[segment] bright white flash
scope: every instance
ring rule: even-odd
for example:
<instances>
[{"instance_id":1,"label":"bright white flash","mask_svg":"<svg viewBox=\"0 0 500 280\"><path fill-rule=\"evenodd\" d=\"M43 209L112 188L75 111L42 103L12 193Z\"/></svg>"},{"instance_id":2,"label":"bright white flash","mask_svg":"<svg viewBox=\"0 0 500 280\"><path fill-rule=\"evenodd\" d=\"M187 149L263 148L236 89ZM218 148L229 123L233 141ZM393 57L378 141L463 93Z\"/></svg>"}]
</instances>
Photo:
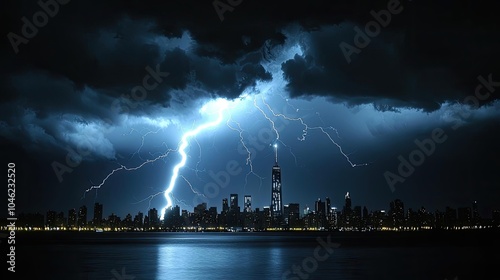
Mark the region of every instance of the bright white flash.
<instances>
[{"instance_id":1,"label":"bright white flash","mask_svg":"<svg viewBox=\"0 0 500 280\"><path fill-rule=\"evenodd\" d=\"M224 99L220 98L206 104L200 109L200 113L209 113L214 111L218 112L218 118L211 122L205 123L201 125L196 128L185 133L181 139L178 151L181 156L181 160L178 164L174 166L171 179L167 189L164 191L164 195L167 201L167 205L163 209L161 213L160 219L164 220L164 215L167 209L173 206L172 201L170 194L173 191L178 175L180 169L185 166L187 160L187 156L185 150L189 144L188 140L202 131L207 129L218 125L222 122L224 115L224 111L228 106L228 101Z\"/></svg>"}]
</instances>

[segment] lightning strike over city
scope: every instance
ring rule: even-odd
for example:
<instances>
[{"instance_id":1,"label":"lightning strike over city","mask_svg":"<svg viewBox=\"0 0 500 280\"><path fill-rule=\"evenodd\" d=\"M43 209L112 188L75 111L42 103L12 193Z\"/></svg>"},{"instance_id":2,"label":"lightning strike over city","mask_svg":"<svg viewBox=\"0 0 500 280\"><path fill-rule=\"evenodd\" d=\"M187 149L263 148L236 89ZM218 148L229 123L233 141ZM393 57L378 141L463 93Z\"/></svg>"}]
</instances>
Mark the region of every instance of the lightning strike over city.
<instances>
[{"instance_id":1,"label":"lightning strike over city","mask_svg":"<svg viewBox=\"0 0 500 280\"><path fill-rule=\"evenodd\" d=\"M173 190L175 186L179 171L186 163L187 159L187 155L185 151L189 144L189 139L193 137L205 130L216 126L220 124L223 120L224 112L228 107L227 100L223 99L218 99L213 102L214 109L217 113L217 119L200 125L196 128L185 133L182 137L178 150L181 157L181 161L175 165L173 169L171 178L168 186L164 193L164 195L167 201L167 205L162 209L161 215L161 219L163 219L165 212L168 208L172 207L172 200L170 194ZM207 110L207 107L203 106L201 110L203 112ZM209 103L207 105L211 106L213 104Z\"/></svg>"},{"instance_id":2,"label":"lightning strike over city","mask_svg":"<svg viewBox=\"0 0 500 280\"><path fill-rule=\"evenodd\" d=\"M7 196L0 226L0 241L9 280L32 278L33 267L44 268L36 274L43 279L407 279L480 279L494 275L500 249L494 237L500 236L500 147L500 53L498 8L483 1L368 0L350 1L263 1L233 0L134 1L4 0L0 9L4 42L0 46L0 157L4 162Z\"/></svg>"}]
</instances>

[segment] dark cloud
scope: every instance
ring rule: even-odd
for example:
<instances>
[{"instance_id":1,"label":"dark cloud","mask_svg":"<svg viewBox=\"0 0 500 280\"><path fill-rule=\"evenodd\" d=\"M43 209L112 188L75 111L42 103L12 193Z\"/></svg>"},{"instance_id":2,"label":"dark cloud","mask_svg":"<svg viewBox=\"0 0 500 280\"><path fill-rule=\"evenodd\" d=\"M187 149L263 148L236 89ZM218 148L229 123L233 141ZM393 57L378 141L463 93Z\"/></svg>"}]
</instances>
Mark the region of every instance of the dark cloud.
<instances>
[{"instance_id":1,"label":"dark cloud","mask_svg":"<svg viewBox=\"0 0 500 280\"><path fill-rule=\"evenodd\" d=\"M317 95L328 96L337 101L343 101L349 104L376 103L382 108L391 107L409 107L432 111L438 109L445 101L462 101L464 97L473 94L479 74L485 76L491 73L500 73L498 65L493 62L500 59L499 53L493 50L500 47L500 41L491 36L499 26L498 22L493 22L487 12L481 15L470 13L463 19L464 11L453 5L452 12L444 11L439 3L432 9L426 10L427 5L423 2L402 3L404 8L401 13L392 16L391 22L360 49L359 53L352 53L347 55L351 62L349 63L340 47L341 42L356 48L354 40L357 33L354 28L364 29L367 23L375 19L369 18L364 22L352 22L348 21L338 25L325 26L309 33L306 50L303 57L298 56L284 63L282 68L289 83L289 90L293 96ZM476 5L468 5L472 10L479 9ZM472 23L472 17L482 17ZM489 102L498 98L494 96ZM386 104L380 104L383 99Z\"/></svg>"},{"instance_id":2,"label":"dark cloud","mask_svg":"<svg viewBox=\"0 0 500 280\"><path fill-rule=\"evenodd\" d=\"M500 82L500 42L498 13L489 2L461 1L401 1L402 12L391 17L391 22L348 62L339 46L343 42L354 46L355 27L363 28L374 19L370 12L387 9L389 0L321 1L292 2L283 0L263 2L244 0L231 11L226 11L222 22L211 1L161 1L153 0L69 1L25 44L20 44L17 55L8 37L10 31L22 36L23 16L32 22L33 14L41 10L36 1L8 1L0 3L1 33L4 37L0 44L0 144L5 158L15 158L16 153L26 159L21 163L34 169L43 166L33 174L47 184L58 184L51 165L54 160L65 164L69 149L85 148L91 152L68 178L75 194L92 174L100 180L117 165L114 161L130 158L136 161L158 155L158 149L177 145L181 125L166 132L156 132L144 142L145 131L159 122L176 125L180 122L187 122L205 100L217 97L236 99L248 88L257 93L259 82L268 82L278 93L282 76L291 100L305 107L293 107L277 94L269 94L273 105L286 107L292 115L301 116L317 125L340 125L340 135L351 139L336 138L350 153L360 148L353 156L357 162L377 162L361 173L345 162L330 163L340 154L317 151L331 151L332 142L295 142L304 127L291 121L287 128L299 128L298 132L283 132L282 138L291 142L290 151L308 151L301 156L313 166L307 170L286 168L296 175L303 171L311 175L286 180L307 183L318 166L333 177L324 180L317 176L318 184L330 185L325 180L335 181L335 195L353 188L359 193L363 192L363 179L376 182L378 189L389 191L381 173L397 165L397 154L412 150L415 136L427 136L433 127L442 125L440 118L467 123L455 139L466 139L470 133L479 131L478 141L486 146L464 153L464 160L457 161L456 151L465 144L458 140L449 142L446 152L456 156L451 160L445 155L436 154L437 161L421 169L421 174L445 166L443 174L465 173L467 168L476 171L489 189L497 179L491 166L499 166L489 154L486 161L495 163L482 171L471 166L459 168L452 160L465 166L469 159L478 163L480 157L473 152L486 153L497 138L488 138L488 131L498 128L498 115L493 112L498 106L497 93L479 103L492 107L476 113L470 118L464 116L463 109L449 105L475 93L479 75ZM239 141L238 135L231 134L234 139L214 142L209 158L225 157L233 159L238 147L229 147ZM255 115L244 113L253 130L269 123L258 111ZM165 178L158 178L167 167L157 164L154 176L143 170L144 176L155 177L155 187L163 186ZM263 158L272 158L272 152L263 149L259 154L261 168L267 164ZM429 182L430 175L409 179L410 184ZM326 136L317 131L309 131L308 140ZM145 93L133 90L144 85L145 78L150 83ZM138 122L145 130L137 131L131 127ZM339 113L341 106L335 103L347 104L348 109ZM457 184L464 178L456 177L452 181ZM299 190L294 197L303 199ZM109 128L121 128L125 131L113 131ZM142 187L139 177L134 184ZM355 114L364 116L352 121ZM211 160L207 167L215 169ZM139 146L145 150L136 153ZM462 190L470 186L463 183Z\"/></svg>"},{"instance_id":3,"label":"dark cloud","mask_svg":"<svg viewBox=\"0 0 500 280\"><path fill-rule=\"evenodd\" d=\"M109 1L105 3L93 1L72 1L59 7L59 12L25 45L19 45L19 53L15 56L8 40L3 41L4 57L7 64L3 73L23 73L29 70L43 70L51 75L65 77L79 87L88 86L115 97L133 86L144 77L144 66L154 66L162 60L172 77L161 86L168 94L157 94L155 101L168 105L169 89L183 89L194 71L201 85L208 91L213 91L217 83L217 95L233 98L258 80L270 80L269 74L264 73L259 64L273 49L283 44L286 38L281 31L291 24L301 24L303 32L309 32L305 57L297 57L283 65L292 96L323 95L351 104L370 103L382 98L386 100L382 107L415 107L429 111L437 109L443 101L463 98L470 93L478 75L498 72L498 63L500 42L495 35L499 26L491 10L470 0L459 4L447 1L437 3L430 1L400 1L403 12L392 16L391 22L358 54L354 54L352 63L348 64L338 45L342 42L354 45L354 25L362 28L373 19L369 11L387 9L388 1L359 1L291 3L285 0L266 3L243 1L231 11L226 11L222 23L211 2L181 1ZM3 34L13 32L20 34L23 15L32 20L32 15L41 8L33 2L7 1L2 13L7 23L2 27ZM163 50L158 38L180 38L187 32L193 37L192 56L188 58L179 50ZM242 67L237 62L258 51L264 54ZM13 89L6 80L1 89L8 92L3 98L13 98Z\"/></svg>"}]
</instances>

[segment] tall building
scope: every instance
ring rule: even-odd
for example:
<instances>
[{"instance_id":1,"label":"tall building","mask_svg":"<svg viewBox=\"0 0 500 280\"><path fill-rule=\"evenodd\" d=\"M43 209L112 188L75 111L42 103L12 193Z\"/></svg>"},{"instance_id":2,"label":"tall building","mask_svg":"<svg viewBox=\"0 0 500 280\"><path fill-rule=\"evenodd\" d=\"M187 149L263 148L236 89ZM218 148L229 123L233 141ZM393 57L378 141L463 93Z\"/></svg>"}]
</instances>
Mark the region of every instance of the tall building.
<instances>
[{"instance_id":1,"label":"tall building","mask_svg":"<svg viewBox=\"0 0 500 280\"><path fill-rule=\"evenodd\" d=\"M149 226L151 227L155 227L159 226L159 219L158 212L156 208L153 208L148 211L149 221Z\"/></svg>"},{"instance_id":2,"label":"tall building","mask_svg":"<svg viewBox=\"0 0 500 280\"><path fill-rule=\"evenodd\" d=\"M228 212L229 210L229 206L227 197L226 199L225 197L222 201L222 211L224 212Z\"/></svg>"},{"instance_id":3,"label":"tall building","mask_svg":"<svg viewBox=\"0 0 500 280\"><path fill-rule=\"evenodd\" d=\"M400 227L404 226L405 222L404 210L404 206L403 202L399 199L395 199L395 200L390 202L390 206L389 215L391 220L392 226L396 227Z\"/></svg>"},{"instance_id":4,"label":"tall building","mask_svg":"<svg viewBox=\"0 0 500 280\"><path fill-rule=\"evenodd\" d=\"M351 210L352 205L350 195L348 191L345 196L345 209L347 210Z\"/></svg>"},{"instance_id":5,"label":"tall building","mask_svg":"<svg viewBox=\"0 0 500 280\"><path fill-rule=\"evenodd\" d=\"M240 226L240 208L238 205L238 194L231 194L230 197L230 207L228 217L228 226L232 227L236 227Z\"/></svg>"},{"instance_id":6,"label":"tall building","mask_svg":"<svg viewBox=\"0 0 500 280\"><path fill-rule=\"evenodd\" d=\"M326 197L325 202L325 212L327 216L330 214L331 206L331 201L329 197Z\"/></svg>"},{"instance_id":7,"label":"tall building","mask_svg":"<svg viewBox=\"0 0 500 280\"><path fill-rule=\"evenodd\" d=\"M271 218L275 226L281 224L282 214L283 210L282 201L282 197L281 174L281 169L278 163L277 144L274 145L275 151L275 164L272 169L272 181L271 204Z\"/></svg>"},{"instance_id":8,"label":"tall building","mask_svg":"<svg viewBox=\"0 0 500 280\"><path fill-rule=\"evenodd\" d=\"M345 227L351 226L352 208L352 204L349 192L347 192L345 196L345 204L343 208L342 215L342 220L343 226L347 226Z\"/></svg>"},{"instance_id":9,"label":"tall building","mask_svg":"<svg viewBox=\"0 0 500 280\"><path fill-rule=\"evenodd\" d=\"M66 226L66 220L64 216L64 212L59 212L56 217L56 226L61 228Z\"/></svg>"},{"instance_id":10,"label":"tall building","mask_svg":"<svg viewBox=\"0 0 500 280\"><path fill-rule=\"evenodd\" d=\"M248 213L252 212L252 199L250 195L245 195L244 198L244 212Z\"/></svg>"},{"instance_id":11,"label":"tall building","mask_svg":"<svg viewBox=\"0 0 500 280\"><path fill-rule=\"evenodd\" d=\"M101 226L103 213L103 205L99 203L95 203L94 207L94 211L93 224L95 226Z\"/></svg>"},{"instance_id":12,"label":"tall building","mask_svg":"<svg viewBox=\"0 0 500 280\"><path fill-rule=\"evenodd\" d=\"M46 215L46 226L50 228L55 228L56 226L56 215L57 215L55 211L48 211Z\"/></svg>"},{"instance_id":13,"label":"tall building","mask_svg":"<svg viewBox=\"0 0 500 280\"><path fill-rule=\"evenodd\" d=\"M471 224L472 218L471 209L468 207L460 207L462 208L458 208L457 215L458 213L458 222L460 226L470 226Z\"/></svg>"},{"instance_id":14,"label":"tall building","mask_svg":"<svg viewBox=\"0 0 500 280\"><path fill-rule=\"evenodd\" d=\"M77 224L77 217L76 210L74 209L70 209L68 212L68 227L71 228L76 226Z\"/></svg>"},{"instance_id":15,"label":"tall building","mask_svg":"<svg viewBox=\"0 0 500 280\"><path fill-rule=\"evenodd\" d=\"M79 208L78 217L77 225L80 227L86 227L87 223L87 207L84 205Z\"/></svg>"},{"instance_id":16,"label":"tall building","mask_svg":"<svg viewBox=\"0 0 500 280\"><path fill-rule=\"evenodd\" d=\"M180 226L180 219L181 211L179 206L177 205L171 207L165 211L164 220L164 226L169 229L175 228ZM159 223L156 225L159 225L160 221L153 221L152 217L158 216L155 208L153 208L150 212L150 222L151 226L155 227L155 223ZM206 203L203 203L198 205L195 209L195 211L206 208Z\"/></svg>"},{"instance_id":17,"label":"tall building","mask_svg":"<svg viewBox=\"0 0 500 280\"><path fill-rule=\"evenodd\" d=\"M326 211L325 202L322 202L320 198L318 198L318 199L315 203L315 211L318 219L318 223L320 227L324 227L326 223Z\"/></svg>"},{"instance_id":18,"label":"tall building","mask_svg":"<svg viewBox=\"0 0 500 280\"><path fill-rule=\"evenodd\" d=\"M299 222L300 218L299 216L300 212L300 208L298 203L290 203L288 206L288 212L286 218L288 218L288 224L291 228L295 227L299 227Z\"/></svg>"},{"instance_id":19,"label":"tall building","mask_svg":"<svg viewBox=\"0 0 500 280\"><path fill-rule=\"evenodd\" d=\"M472 213L472 219L474 224L477 225L479 224L481 219L479 213L477 201L475 201L473 202Z\"/></svg>"},{"instance_id":20,"label":"tall building","mask_svg":"<svg viewBox=\"0 0 500 280\"><path fill-rule=\"evenodd\" d=\"M230 210L233 211L237 211L238 209L238 194L231 194L230 197Z\"/></svg>"},{"instance_id":21,"label":"tall building","mask_svg":"<svg viewBox=\"0 0 500 280\"><path fill-rule=\"evenodd\" d=\"M138 212L138 213L134 218L134 226L137 228L142 228L143 226L143 214L142 212Z\"/></svg>"}]
</instances>

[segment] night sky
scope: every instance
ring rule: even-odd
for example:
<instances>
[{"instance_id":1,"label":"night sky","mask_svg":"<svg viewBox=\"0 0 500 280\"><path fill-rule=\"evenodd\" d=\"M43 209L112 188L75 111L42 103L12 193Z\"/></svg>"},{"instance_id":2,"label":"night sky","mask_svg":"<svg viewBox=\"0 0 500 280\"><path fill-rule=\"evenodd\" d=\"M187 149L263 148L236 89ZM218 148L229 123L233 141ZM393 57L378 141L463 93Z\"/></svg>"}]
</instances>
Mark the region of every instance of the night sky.
<instances>
[{"instance_id":1,"label":"night sky","mask_svg":"<svg viewBox=\"0 0 500 280\"><path fill-rule=\"evenodd\" d=\"M178 149L183 134L217 118L221 100L227 100L221 123L188 139L186 166L180 169L172 195L175 204L190 211L202 200L221 211L222 199L238 193L242 207L244 194L253 195L253 209L269 205L271 196L271 170L275 160L273 144L278 144L279 165L282 169L283 204L296 203L314 208L314 200L330 197L333 205L342 209L345 192L350 192L353 205L365 206L370 210L388 209L390 200L398 198L414 210L423 206L431 211L469 206L477 199L482 216L490 216L491 210L500 208L500 148L500 51L498 9L473 1L298 1L114 1L60 1L44 10L37 2L8 0L1 3L0 150L5 175L8 161L16 164L16 212L62 211L99 202L104 204L104 215L144 212L153 207L161 209L167 204L163 194L181 157ZM217 180L229 173L227 186L213 188ZM402 172L397 171L402 159L409 162ZM247 159L246 146L251 153L251 166Z\"/></svg>"}]
</instances>

